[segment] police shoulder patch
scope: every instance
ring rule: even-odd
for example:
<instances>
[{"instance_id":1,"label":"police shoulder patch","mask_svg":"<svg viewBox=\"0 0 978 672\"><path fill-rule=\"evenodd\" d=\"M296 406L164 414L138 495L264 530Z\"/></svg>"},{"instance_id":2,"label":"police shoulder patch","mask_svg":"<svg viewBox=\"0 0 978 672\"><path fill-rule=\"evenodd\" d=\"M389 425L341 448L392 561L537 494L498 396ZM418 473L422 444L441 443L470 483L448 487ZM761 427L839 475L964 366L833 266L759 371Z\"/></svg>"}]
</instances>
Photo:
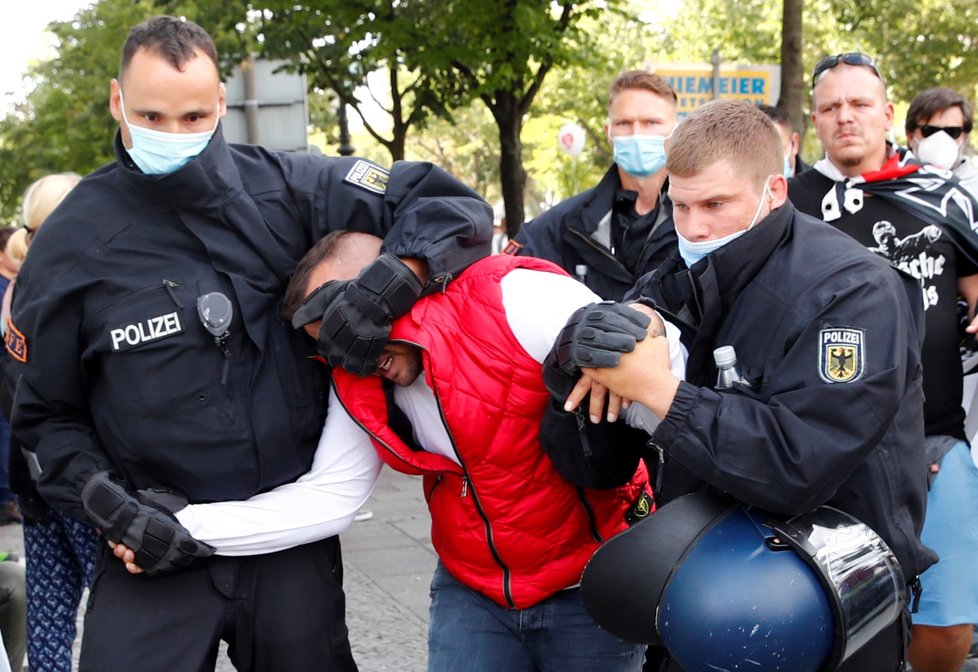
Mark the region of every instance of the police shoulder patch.
<instances>
[{"instance_id":1,"label":"police shoulder patch","mask_svg":"<svg viewBox=\"0 0 978 672\"><path fill-rule=\"evenodd\" d=\"M501 254L517 255L523 247L523 245L514 240L509 240L506 246L501 250Z\"/></svg>"},{"instance_id":2,"label":"police shoulder patch","mask_svg":"<svg viewBox=\"0 0 978 672\"><path fill-rule=\"evenodd\" d=\"M865 339L863 330L850 328L822 328L819 333L818 372L821 379L828 383L847 383L856 381L861 377L864 371L865 355Z\"/></svg>"},{"instance_id":3,"label":"police shoulder patch","mask_svg":"<svg viewBox=\"0 0 978 672\"><path fill-rule=\"evenodd\" d=\"M8 317L7 326L7 330L5 338L5 345L8 352L12 358L23 363L28 362L28 356L27 341L23 334L17 329Z\"/></svg>"},{"instance_id":4,"label":"police shoulder patch","mask_svg":"<svg viewBox=\"0 0 978 672\"><path fill-rule=\"evenodd\" d=\"M378 166L363 160L357 160L344 179L345 181L363 188L369 191L380 194L386 193L390 172Z\"/></svg>"}]
</instances>

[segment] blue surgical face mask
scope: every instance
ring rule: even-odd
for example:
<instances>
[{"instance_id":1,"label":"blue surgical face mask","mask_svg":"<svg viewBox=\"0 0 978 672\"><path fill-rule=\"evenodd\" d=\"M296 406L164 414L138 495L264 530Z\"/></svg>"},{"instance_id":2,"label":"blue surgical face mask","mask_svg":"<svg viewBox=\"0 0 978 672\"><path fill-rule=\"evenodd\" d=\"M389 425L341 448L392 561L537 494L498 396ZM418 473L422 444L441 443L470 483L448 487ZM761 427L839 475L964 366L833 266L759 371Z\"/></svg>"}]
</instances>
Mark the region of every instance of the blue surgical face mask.
<instances>
[{"instance_id":1,"label":"blue surgical face mask","mask_svg":"<svg viewBox=\"0 0 978 672\"><path fill-rule=\"evenodd\" d=\"M614 148L614 159L618 166L628 174L638 177L644 177L656 173L662 169L666 161L666 154L664 143L668 136L652 135L629 135L625 136L612 136L611 140Z\"/></svg>"},{"instance_id":2,"label":"blue surgical face mask","mask_svg":"<svg viewBox=\"0 0 978 672\"><path fill-rule=\"evenodd\" d=\"M677 226L676 230L679 251L681 256L689 268L706 256L745 234L757 223L765 199L770 193L766 180L758 205L751 222L746 229L732 233L725 237L694 242L687 239L682 235Z\"/></svg>"},{"instance_id":3,"label":"blue surgical face mask","mask_svg":"<svg viewBox=\"0 0 978 672\"><path fill-rule=\"evenodd\" d=\"M786 178L791 178L793 175L793 168L790 159L790 154L785 154L784 159L784 164L783 173Z\"/></svg>"},{"instance_id":4,"label":"blue surgical face mask","mask_svg":"<svg viewBox=\"0 0 978 672\"><path fill-rule=\"evenodd\" d=\"M172 173L181 168L202 152L209 142L216 130L220 115L216 115L215 127L208 131L193 133L178 133L164 132L133 125L126 118L124 99L120 88L120 103L123 119L129 129L132 145L127 151L133 161L143 173L156 175Z\"/></svg>"}]
</instances>

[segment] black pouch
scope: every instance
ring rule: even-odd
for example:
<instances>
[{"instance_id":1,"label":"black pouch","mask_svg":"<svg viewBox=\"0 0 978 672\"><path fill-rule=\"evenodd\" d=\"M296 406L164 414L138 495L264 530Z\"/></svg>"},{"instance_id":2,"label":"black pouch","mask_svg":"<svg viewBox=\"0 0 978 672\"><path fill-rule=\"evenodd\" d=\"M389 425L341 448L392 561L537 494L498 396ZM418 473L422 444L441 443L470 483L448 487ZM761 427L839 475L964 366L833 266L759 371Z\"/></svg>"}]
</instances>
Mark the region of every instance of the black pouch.
<instances>
[{"instance_id":1,"label":"black pouch","mask_svg":"<svg viewBox=\"0 0 978 672\"><path fill-rule=\"evenodd\" d=\"M634 475L648 436L644 431L629 427L624 421L591 423L582 411L567 413L552 399L541 421L541 445L561 475L573 485L596 489L609 489L624 485ZM588 403L586 398L580 408L586 408Z\"/></svg>"}]
</instances>

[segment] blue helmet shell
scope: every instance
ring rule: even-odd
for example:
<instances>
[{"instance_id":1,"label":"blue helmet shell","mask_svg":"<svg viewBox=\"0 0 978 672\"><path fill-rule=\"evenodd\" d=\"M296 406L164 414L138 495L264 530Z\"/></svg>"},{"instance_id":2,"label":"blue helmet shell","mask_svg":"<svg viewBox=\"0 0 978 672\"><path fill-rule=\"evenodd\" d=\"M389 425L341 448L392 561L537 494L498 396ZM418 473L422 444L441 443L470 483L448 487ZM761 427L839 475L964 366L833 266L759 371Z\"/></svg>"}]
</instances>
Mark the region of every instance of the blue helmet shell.
<instances>
[{"instance_id":1,"label":"blue helmet shell","mask_svg":"<svg viewBox=\"0 0 978 672\"><path fill-rule=\"evenodd\" d=\"M818 672L831 657L836 637L833 606L814 569L742 507L736 507L720 519L703 535L670 576L656 612L656 630L673 657L687 672L714 670L750 670L754 672Z\"/></svg>"}]
</instances>

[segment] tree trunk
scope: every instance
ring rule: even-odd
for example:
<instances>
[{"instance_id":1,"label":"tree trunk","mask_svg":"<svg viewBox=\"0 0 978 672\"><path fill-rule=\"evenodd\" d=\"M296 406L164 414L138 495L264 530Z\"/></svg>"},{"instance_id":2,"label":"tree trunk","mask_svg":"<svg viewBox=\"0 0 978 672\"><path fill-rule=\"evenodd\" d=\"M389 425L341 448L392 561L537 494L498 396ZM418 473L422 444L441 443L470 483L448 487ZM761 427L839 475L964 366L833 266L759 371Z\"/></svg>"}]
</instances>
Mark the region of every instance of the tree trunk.
<instances>
[{"instance_id":1,"label":"tree trunk","mask_svg":"<svg viewBox=\"0 0 978 672\"><path fill-rule=\"evenodd\" d=\"M404 118L403 94L399 86L398 67L394 63L388 70L392 102L391 114L393 122L391 143L388 147L392 156L392 161L404 160L406 139L409 131L410 122Z\"/></svg>"},{"instance_id":2,"label":"tree trunk","mask_svg":"<svg viewBox=\"0 0 978 672\"><path fill-rule=\"evenodd\" d=\"M802 62L803 30L802 25L804 0L783 0L783 13L781 59L781 82L780 97L776 105L791 118L793 129L803 136L807 125L807 120L803 113L803 95L805 88L805 75Z\"/></svg>"},{"instance_id":3,"label":"tree trunk","mask_svg":"<svg viewBox=\"0 0 978 672\"><path fill-rule=\"evenodd\" d=\"M511 92L497 91L491 110L496 120L499 132L500 148L500 178L506 218L506 233L510 238L515 237L523 223L525 214L524 201L526 174L522 164L522 151L521 132L523 116L519 106L519 102Z\"/></svg>"}]
</instances>

